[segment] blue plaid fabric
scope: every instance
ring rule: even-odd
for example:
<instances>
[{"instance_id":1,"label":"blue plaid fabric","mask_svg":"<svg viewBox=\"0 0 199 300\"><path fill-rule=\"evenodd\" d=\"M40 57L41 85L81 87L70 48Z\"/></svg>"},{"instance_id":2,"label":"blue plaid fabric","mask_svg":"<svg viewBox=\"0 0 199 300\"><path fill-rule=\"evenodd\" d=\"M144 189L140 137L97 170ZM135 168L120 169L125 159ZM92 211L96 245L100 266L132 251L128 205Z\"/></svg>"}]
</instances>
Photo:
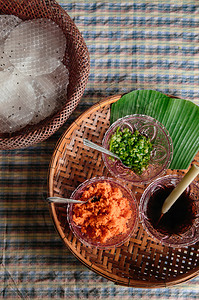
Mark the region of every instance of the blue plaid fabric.
<instances>
[{"instance_id":1,"label":"blue plaid fabric","mask_svg":"<svg viewBox=\"0 0 199 300\"><path fill-rule=\"evenodd\" d=\"M146 89L150 88L156 90L182 98L192 100L198 104L199 64L198 56L199 54L198 41L199 37L198 4L194 1L182 1L179 4L172 1L155 1L155 3L149 3L149 1L133 1L133 3L128 3L115 1L110 3L103 2L97 3L90 3L86 1L79 3L66 3L66 1L61 1L62 5L73 19L83 36L88 47L91 59L91 69L88 87L86 91L86 97L90 90L104 96L120 92L124 93L136 89ZM96 98L91 100L95 102Z\"/></svg>"},{"instance_id":2,"label":"blue plaid fabric","mask_svg":"<svg viewBox=\"0 0 199 300\"><path fill-rule=\"evenodd\" d=\"M153 1L139 0L128 2L121 1L103 2L78 1L64 1L59 3L75 22L86 42L90 55L91 67L89 79L85 92L77 108L62 128L46 141L26 149L7 151L0 151L0 242L1 256L0 283L0 298L45 299L55 298L76 299L171 299L199 299L199 276L188 282L168 288L154 289L142 289L118 286L86 268L66 249L55 230L45 201L47 181L47 171L52 154L57 141L62 134L77 117L81 113L104 97L119 93L129 92L138 89L152 89L190 100L199 105L199 1L183 1L159 0Z\"/></svg>"}]
</instances>

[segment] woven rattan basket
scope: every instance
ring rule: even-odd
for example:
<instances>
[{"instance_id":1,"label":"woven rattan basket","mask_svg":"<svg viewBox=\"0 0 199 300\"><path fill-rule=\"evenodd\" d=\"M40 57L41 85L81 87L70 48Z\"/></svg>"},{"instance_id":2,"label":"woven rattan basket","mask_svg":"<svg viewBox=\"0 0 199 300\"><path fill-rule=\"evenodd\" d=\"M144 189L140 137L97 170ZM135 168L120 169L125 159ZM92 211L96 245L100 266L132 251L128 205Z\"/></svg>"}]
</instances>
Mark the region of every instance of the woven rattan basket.
<instances>
[{"instance_id":1,"label":"woven rattan basket","mask_svg":"<svg viewBox=\"0 0 199 300\"><path fill-rule=\"evenodd\" d=\"M66 207L59 204L50 204L50 211L56 228L60 236L64 243L70 250L82 263L95 272L112 281L119 285L143 288L153 288L164 287L182 283L198 275L199 273L199 243L191 246L179 249L170 248L157 243L147 235L140 222L137 231L125 244L117 248L109 250L101 250L84 246L71 232L67 223L66 212ZM121 94L101 101L82 114L68 129L64 134L58 143L53 155L49 169L48 186L49 196L54 196L69 197L74 189L85 180L95 176L110 176L103 163L101 153L95 150L86 148L82 143L83 138L87 138L92 141L99 144L101 143L105 132L109 126L110 112L110 105L121 97ZM146 185L129 186L136 196L138 203ZM187 172L182 170L176 171L167 170L167 174L177 174L182 175ZM198 165L199 156L196 156L195 163Z\"/></svg>"},{"instance_id":2,"label":"woven rattan basket","mask_svg":"<svg viewBox=\"0 0 199 300\"><path fill-rule=\"evenodd\" d=\"M90 65L89 62L89 54L84 41L79 31L70 17L55 1L51 0L5 0L0 2L0 14L13 14L24 20L36 18L49 18L59 25L62 29L67 39L66 52L64 63L67 67L69 71L69 84L67 89L66 102L63 108L57 113L34 126L27 126L23 129L12 134L0 135L0 149L9 149L24 148L45 140L61 127L76 107L80 100L86 86L88 78Z\"/></svg>"}]
</instances>

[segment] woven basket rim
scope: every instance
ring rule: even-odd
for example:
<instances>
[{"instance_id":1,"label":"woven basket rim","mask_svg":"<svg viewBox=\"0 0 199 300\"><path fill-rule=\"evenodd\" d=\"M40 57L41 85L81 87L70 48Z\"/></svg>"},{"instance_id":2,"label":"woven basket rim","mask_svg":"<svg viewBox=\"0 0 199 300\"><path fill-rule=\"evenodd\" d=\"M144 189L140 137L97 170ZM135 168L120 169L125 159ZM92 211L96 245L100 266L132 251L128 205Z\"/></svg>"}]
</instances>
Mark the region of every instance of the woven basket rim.
<instances>
[{"instance_id":1,"label":"woven basket rim","mask_svg":"<svg viewBox=\"0 0 199 300\"><path fill-rule=\"evenodd\" d=\"M51 203L49 208L49 212L51 216L55 230L56 230L62 241L62 242L69 250L83 265L99 275L113 282L117 285L127 286L128 287L149 289L161 288L165 288L182 284L198 276L199 274L199 265L194 272L191 270L185 274L178 276L178 279L173 279L163 282L151 282L149 281L143 285L143 282L138 280L134 280L130 279L125 281L122 277L122 279L118 276L104 271L104 269L102 273L102 270L96 266L87 263L83 257L81 257L80 253L71 248L71 245L66 238L62 236L62 232L61 228L57 226L58 220L56 214L55 207L54 203Z\"/></svg>"},{"instance_id":2,"label":"woven basket rim","mask_svg":"<svg viewBox=\"0 0 199 300\"><path fill-rule=\"evenodd\" d=\"M54 0L30 0L33 2L31 4L28 0L24 0L22 4L20 0L15 1L16 5L20 5L24 4L24 12L16 12L16 10L11 11L10 4L10 0L6 0L4 3L0 4L0 14L13 14L23 19L32 19L20 16L26 13L27 8L31 9L31 5L34 5L41 8L43 14L46 14L46 18L51 19L59 25L56 19L56 12L59 12L59 20L62 20L63 23L65 19L70 23L71 28L75 33L77 37L78 43L82 45L81 49L76 50L79 51L83 51L84 56L81 73L78 78L79 78L75 87L72 95L68 98L66 94L66 102L60 110L35 125L29 125L11 134L0 134L0 150L16 149L28 147L36 144L45 140L49 137L63 125L74 110L77 106L83 94L87 84L90 70L90 61L89 52L85 42L79 30L71 18L65 10ZM68 26L67 34L70 34ZM39 14L38 16L33 17L36 18L40 18ZM55 15L48 15L53 12ZM70 79L69 84L70 86ZM69 74L70 77L70 71Z\"/></svg>"}]
</instances>

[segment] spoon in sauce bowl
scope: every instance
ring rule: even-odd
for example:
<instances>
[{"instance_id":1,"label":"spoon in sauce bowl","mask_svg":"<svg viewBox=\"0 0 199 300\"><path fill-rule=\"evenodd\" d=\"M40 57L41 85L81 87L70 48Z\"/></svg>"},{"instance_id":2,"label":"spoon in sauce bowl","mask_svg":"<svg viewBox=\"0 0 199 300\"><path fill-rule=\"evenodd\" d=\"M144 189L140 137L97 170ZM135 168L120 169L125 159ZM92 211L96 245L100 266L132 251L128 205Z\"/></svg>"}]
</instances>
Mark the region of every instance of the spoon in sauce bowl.
<instances>
[{"instance_id":1,"label":"spoon in sauce bowl","mask_svg":"<svg viewBox=\"0 0 199 300\"><path fill-rule=\"evenodd\" d=\"M171 207L186 189L196 177L199 173L199 167L193 164L192 166L182 179L169 195L165 200L162 207L161 212L161 214L158 220L157 224L157 226L164 214L168 212L168 211Z\"/></svg>"}]
</instances>

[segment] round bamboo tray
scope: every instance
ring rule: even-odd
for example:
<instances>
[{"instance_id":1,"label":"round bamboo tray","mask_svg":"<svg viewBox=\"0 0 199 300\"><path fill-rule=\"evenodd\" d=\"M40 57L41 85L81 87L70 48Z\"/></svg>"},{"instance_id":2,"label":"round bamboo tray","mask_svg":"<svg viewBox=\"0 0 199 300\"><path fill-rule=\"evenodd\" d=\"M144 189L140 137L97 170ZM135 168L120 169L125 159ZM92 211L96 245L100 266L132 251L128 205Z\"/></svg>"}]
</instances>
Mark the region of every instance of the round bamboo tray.
<instances>
[{"instance_id":1,"label":"round bamboo tray","mask_svg":"<svg viewBox=\"0 0 199 300\"><path fill-rule=\"evenodd\" d=\"M153 288L166 287L182 283L198 275L199 273L199 243L191 246L179 249L170 248L157 243L147 235L140 222L137 230L128 241L118 248L107 250L101 250L85 246L72 234L67 223L66 212L66 207L59 204L51 204L50 209L51 215L55 226L63 242L70 250L82 263L93 271L108 279L120 285L141 288ZM86 138L100 144L101 143L105 132L109 126L110 110L110 104L120 99L121 95L116 96L105 99L93 106L80 116L68 129L59 141L53 154L49 169L48 182L48 188L49 196L54 196L69 197L74 189L85 180L95 176L110 176L103 163L101 153L93 149L89 149L83 145L82 139ZM137 185L135 186L128 184L131 188L139 202L141 196L147 185ZM182 175L187 172L183 170L168 170L166 174L177 174ZM195 163L198 164L199 154L195 159Z\"/></svg>"},{"instance_id":2,"label":"round bamboo tray","mask_svg":"<svg viewBox=\"0 0 199 300\"><path fill-rule=\"evenodd\" d=\"M63 62L69 70L69 84L67 88L66 102L60 111L37 124L33 126L27 126L19 131L11 134L0 134L0 149L14 149L27 147L42 141L48 138L64 124L78 104L84 92L87 83L90 67L89 54L85 43L79 31L74 23L67 13L53 0L14 0L5 0L0 2L0 14L13 14L24 20L39 18L46 18L50 19L59 25L62 29L67 39L66 52Z\"/></svg>"}]
</instances>

